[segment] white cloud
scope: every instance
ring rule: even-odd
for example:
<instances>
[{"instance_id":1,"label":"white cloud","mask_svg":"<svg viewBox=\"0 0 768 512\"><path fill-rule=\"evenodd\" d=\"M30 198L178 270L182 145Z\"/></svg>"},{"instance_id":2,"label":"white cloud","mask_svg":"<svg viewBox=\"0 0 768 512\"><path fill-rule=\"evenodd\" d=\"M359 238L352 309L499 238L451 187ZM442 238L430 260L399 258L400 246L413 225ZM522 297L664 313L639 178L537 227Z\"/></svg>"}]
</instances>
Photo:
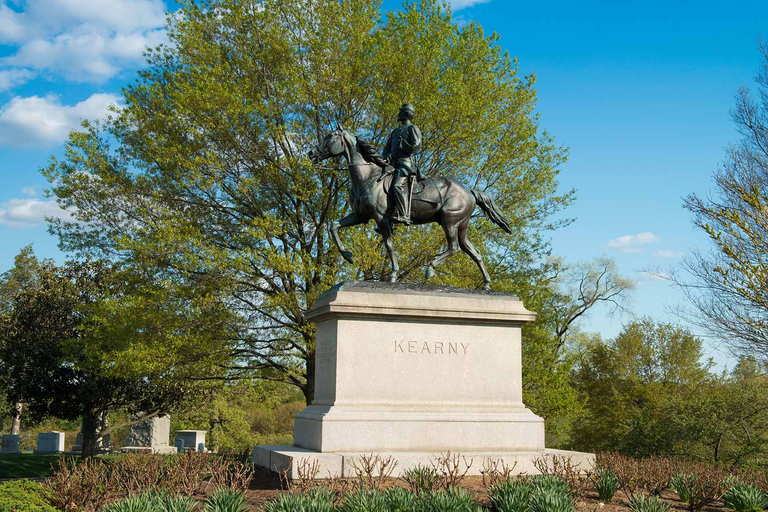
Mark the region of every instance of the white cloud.
<instances>
[{"instance_id":1,"label":"white cloud","mask_svg":"<svg viewBox=\"0 0 768 512\"><path fill-rule=\"evenodd\" d=\"M679 252L671 250L661 250L653 253L654 256L664 258L676 258L684 256L684 253Z\"/></svg>"},{"instance_id":2,"label":"white cloud","mask_svg":"<svg viewBox=\"0 0 768 512\"><path fill-rule=\"evenodd\" d=\"M71 214L65 210L61 209L55 201L42 201L35 199L28 198L22 199L11 199L0 205L0 225L5 225L12 228L21 229L34 227L44 222L47 217L64 218L72 218Z\"/></svg>"},{"instance_id":3,"label":"white cloud","mask_svg":"<svg viewBox=\"0 0 768 512\"><path fill-rule=\"evenodd\" d=\"M16 97L0 109L0 145L28 148L33 147L51 147L64 142L71 130L78 128L83 119L95 119L104 116L111 104L119 104L119 97L109 94L95 94L85 100L72 106L62 105L58 97L52 96L41 97L33 96L25 98Z\"/></svg>"},{"instance_id":4,"label":"white cloud","mask_svg":"<svg viewBox=\"0 0 768 512\"><path fill-rule=\"evenodd\" d=\"M92 81L101 82L114 76L125 66L139 64L143 61L142 53L147 46L152 47L167 41L165 30L165 5L163 0L48 0L27 0L24 12L16 12L6 6L0 7L0 42L17 46L17 52L0 60L0 64L60 74L74 81Z\"/></svg>"},{"instance_id":5,"label":"white cloud","mask_svg":"<svg viewBox=\"0 0 768 512\"><path fill-rule=\"evenodd\" d=\"M30 70L24 69L4 69L0 71L0 92L2 92L11 89L28 81L35 76L35 73Z\"/></svg>"},{"instance_id":6,"label":"white cloud","mask_svg":"<svg viewBox=\"0 0 768 512\"><path fill-rule=\"evenodd\" d=\"M32 187L25 187L21 190L23 194L31 197L36 195L36 190Z\"/></svg>"},{"instance_id":7,"label":"white cloud","mask_svg":"<svg viewBox=\"0 0 768 512\"><path fill-rule=\"evenodd\" d=\"M467 8L477 4L486 3L492 0L450 0L450 5L452 12L455 12L465 8Z\"/></svg>"},{"instance_id":8,"label":"white cloud","mask_svg":"<svg viewBox=\"0 0 768 512\"><path fill-rule=\"evenodd\" d=\"M611 240L607 243L609 248L616 249L623 253L631 253L640 252L640 246L651 244L660 241L659 237L650 232L645 232L634 235L625 235Z\"/></svg>"}]
</instances>

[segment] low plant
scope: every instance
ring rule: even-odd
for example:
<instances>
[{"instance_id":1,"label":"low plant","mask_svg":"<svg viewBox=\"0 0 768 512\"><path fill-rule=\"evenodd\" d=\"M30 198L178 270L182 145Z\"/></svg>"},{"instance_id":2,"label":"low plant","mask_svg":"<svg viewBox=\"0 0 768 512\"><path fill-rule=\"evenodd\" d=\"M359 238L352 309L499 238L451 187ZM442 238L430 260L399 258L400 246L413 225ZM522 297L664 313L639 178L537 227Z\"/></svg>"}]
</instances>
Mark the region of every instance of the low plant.
<instances>
[{"instance_id":1,"label":"low plant","mask_svg":"<svg viewBox=\"0 0 768 512\"><path fill-rule=\"evenodd\" d=\"M531 483L537 491L547 491L552 489L565 495L572 497L573 492L571 487L568 482L553 474L542 474L540 475L536 475L530 478Z\"/></svg>"},{"instance_id":2,"label":"low plant","mask_svg":"<svg viewBox=\"0 0 768 512\"><path fill-rule=\"evenodd\" d=\"M692 475L676 474L670 479L670 485L682 502L687 503L689 502L694 489L695 483Z\"/></svg>"},{"instance_id":3,"label":"low plant","mask_svg":"<svg viewBox=\"0 0 768 512\"><path fill-rule=\"evenodd\" d=\"M310 494L283 494L274 501L269 503L264 509L264 512L337 512L338 510L333 501L328 501L322 497Z\"/></svg>"},{"instance_id":4,"label":"low plant","mask_svg":"<svg viewBox=\"0 0 768 512\"><path fill-rule=\"evenodd\" d=\"M418 512L443 512L447 511L456 512L475 512L478 506L471 492L463 488L453 487L446 490L421 495L417 507Z\"/></svg>"},{"instance_id":5,"label":"low plant","mask_svg":"<svg viewBox=\"0 0 768 512\"><path fill-rule=\"evenodd\" d=\"M528 482L520 480L508 480L497 483L489 488L489 497L494 509L500 512L530 512L530 498L534 487Z\"/></svg>"},{"instance_id":6,"label":"low plant","mask_svg":"<svg viewBox=\"0 0 768 512\"><path fill-rule=\"evenodd\" d=\"M418 505L418 498L415 493L407 489L398 486L394 486L385 490L384 494L388 505L388 510L400 512L416 512Z\"/></svg>"},{"instance_id":7,"label":"low plant","mask_svg":"<svg viewBox=\"0 0 768 512\"><path fill-rule=\"evenodd\" d=\"M388 512L390 509L388 500L384 493L374 489L366 489L362 488L347 494L343 498L343 505L342 509L346 512Z\"/></svg>"},{"instance_id":8,"label":"low plant","mask_svg":"<svg viewBox=\"0 0 768 512\"><path fill-rule=\"evenodd\" d=\"M599 498L601 501L608 502L612 500L619 487L619 481L613 471L607 468L598 468L595 472L592 478Z\"/></svg>"},{"instance_id":9,"label":"low plant","mask_svg":"<svg viewBox=\"0 0 768 512\"><path fill-rule=\"evenodd\" d=\"M248 509L245 499L245 495L240 491L224 487L220 487L213 492L206 500L204 506L205 512L246 512Z\"/></svg>"},{"instance_id":10,"label":"low plant","mask_svg":"<svg viewBox=\"0 0 768 512\"><path fill-rule=\"evenodd\" d=\"M150 490L137 495L133 495L111 504L100 510L107 512L193 512L197 506L197 502L192 498L184 496L175 496L164 490Z\"/></svg>"},{"instance_id":11,"label":"low plant","mask_svg":"<svg viewBox=\"0 0 768 512\"><path fill-rule=\"evenodd\" d=\"M510 466L501 459L497 459L493 457L486 457L483 461L483 465L480 472L482 476L483 486L487 489L504 481L510 480L517 465L517 460Z\"/></svg>"},{"instance_id":12,"label":"low plant","mask_svg":"<svg viewBox=\"0 0 768 512\"><path fill-rule=\"evenodd\" d=\"M640 494L635 494L630 499L630 510L633 512L669 512L671 506L656 496L648 496Z\"/></svg>"},{"instance_id":13,"label":"low plant","mask_svg":"<svg viewBox=\"0 0 768 512\"><path fill-rule=\"evenodd\" d=\"M361 455L358 459L352 459L353 469L357 477L361 488L366 489L379 489L385 480L390 477L397 465L397 461L392 457L383 457L377 454Z\"/></svg>"},{"instance_id":14,"label":"low plant","mask_svg":"<svg viewBox=\"0 0 768 512\"><path fill-rule=\"evenodd\" d=\"M417 465L404 471L400 477L407 485L410 490L418 494L426 493L430 493L438 489L441 484L440 476L435 468L430 466Z\"/></svg>"},{"instance_id":15,"label":"low plant","mask_svg":"<svg viewBox=\"0 0 768 512\"><path fill-rule=\"evenodd\" d=\"M569 486L567 489L561 486L548 484L543 486L536 486L534 483L534 489L531 496L530 503L530 508L531 512L575 512L575 507ZM548 480L550 483L554 480Z\"/></svg>"},{"instance_id":16,"label":"low plant","mask_svg":"<svg viewBox=\"0 0 768 512\"><path fill-rule=\"evenodd\" d=\"M60 457L58 464L58 468L53 474L43 485L43 493L51 505L62 510L78 510L86 508L97 509L103 505L109 495L115 488L115 479L111 477L110 469L106 463L98 459L91 458L80 461L70 458Z\"/></svg>"},{"instance_id":17,"label":"low plant","mask_svg":"<svg viewBox=\"0 0 768 512\"><path fill-rule=\"evenodd\" d=\"M684 471L669 480L682 502L687 503L689 511L696 512L721 498L726 490L724 486L725 474L721 470L707 464L688 463L681 466Z\"/></svg>"},{"instance_id":18,"label":"low plant","mask_svg":"<svg viewBox=\"0 0 768 512\"><path fill-rule=\"evenodd\" d=\"M473 459L468 459L457 453L453 455L450 451L439 456L435 462L433 462L433 466L440 478L440 486L447 491L453 488L458 488L461 483L469 471L473 463Z\"/></svg>"},{"instance_id":19,"label":"low plant","mask_svg":"<svg viewBox=\"0 0 768 512\"><path fill-rule=\"evenodd\" d=\"M573 464L572 457L556 454L546 454L541 457L535 458L532 462L541 475L551 475L559 478L567 483L573 492L580 492L582 489L582 480L579 476L583 473L588 474L585 468L581 468L579 463Z\"/></svg>"},{"instance_id":20,"label":"low plant","mask_svg":"<svg viewBox=\"0 0 768 512\"><path fill-rule=\"evenodd\" d=\"M761 512L768 509L768 494L752 485L743 483L737 483L729 488L724 494L722 499L726 507L737 512Z\"/></svg>"},{"instance_id":21,"label":"low plant","mask_svg":"<svg viewBox=\"0 0 768 512\"><path fill-rule=\"evenodd\" d=\"M43 492L42 486L38 483L27 480L17 480L5 482L0 484L0 512L57 512L56 508L50 505Z\"/></svg>"}]
</instances>

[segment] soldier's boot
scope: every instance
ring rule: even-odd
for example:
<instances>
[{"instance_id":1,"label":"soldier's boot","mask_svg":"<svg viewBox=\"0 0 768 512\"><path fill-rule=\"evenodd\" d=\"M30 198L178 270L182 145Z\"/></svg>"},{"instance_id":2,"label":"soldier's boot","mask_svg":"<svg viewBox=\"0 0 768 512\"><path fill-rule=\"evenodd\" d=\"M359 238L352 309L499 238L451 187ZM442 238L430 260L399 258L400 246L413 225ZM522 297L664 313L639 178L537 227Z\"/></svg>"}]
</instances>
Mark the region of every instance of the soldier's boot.
<instances>
[{"instance_id":1,"label":"soldier's boot","mask_svg":"<svg viewBox=\"0 0 768 512\"><path fill-rule=\"evenodd\" d=\"M394 186L393 188L396 206L396 212L391 221L402 223L407 225L411 224L410 218L406 215L407 209L407 191L404 186ZM402 182L403 185L407 184L407 179L403 179Z\"/></svg>"}]
</instances>

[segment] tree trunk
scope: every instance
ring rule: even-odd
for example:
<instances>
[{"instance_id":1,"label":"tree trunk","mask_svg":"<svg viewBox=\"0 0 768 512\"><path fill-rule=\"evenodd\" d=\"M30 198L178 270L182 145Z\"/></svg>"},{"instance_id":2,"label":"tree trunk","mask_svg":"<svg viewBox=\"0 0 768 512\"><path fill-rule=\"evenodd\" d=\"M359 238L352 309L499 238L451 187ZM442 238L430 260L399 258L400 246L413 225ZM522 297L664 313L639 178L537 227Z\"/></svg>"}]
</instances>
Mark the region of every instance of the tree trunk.
<instances>
[{"instance_id":1,"label":"tree trunk","mask_svg":"<svg viewBox=\"0 0 768 512\"><path fill-rule=\"evenodd\" d=\"M82 458L87 459L93 457L96 452L97 430L101 417L101 412L90 406L83 406L82 425L82 432L83 436L82 441Z\"/></svg>"},{"instance_id":2,"label":"tree trunk","mask_svg":"<svg viewBox=\"0 0 768 512\"><path fill-rule=\"evenodd\" d=\"M20 423L23 406L22 402L15 403L14 409L12 413L12 422L10 434L14 435L20 435Z\"/></svg>"}]
</instances>

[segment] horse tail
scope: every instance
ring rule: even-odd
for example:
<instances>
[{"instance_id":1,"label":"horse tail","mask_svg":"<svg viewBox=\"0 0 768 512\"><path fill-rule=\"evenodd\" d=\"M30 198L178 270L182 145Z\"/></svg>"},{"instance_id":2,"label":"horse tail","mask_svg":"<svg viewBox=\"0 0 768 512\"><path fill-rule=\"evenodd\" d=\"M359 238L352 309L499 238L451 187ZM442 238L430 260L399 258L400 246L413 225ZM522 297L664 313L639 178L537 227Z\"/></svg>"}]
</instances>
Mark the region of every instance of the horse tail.
<instances>
[{"instance_id":1,"label":"horse tail","mask_svg":"<svg viewBox=\"0 0 768 512\"><path fill-rule=\"evenodd\" d=\"M507 233L511 233L512 232L508 222L500 211L491 197L485 192L473 189L471 192L475 198L478 205L490 220Z\"/></svg>"}]
</instances>

